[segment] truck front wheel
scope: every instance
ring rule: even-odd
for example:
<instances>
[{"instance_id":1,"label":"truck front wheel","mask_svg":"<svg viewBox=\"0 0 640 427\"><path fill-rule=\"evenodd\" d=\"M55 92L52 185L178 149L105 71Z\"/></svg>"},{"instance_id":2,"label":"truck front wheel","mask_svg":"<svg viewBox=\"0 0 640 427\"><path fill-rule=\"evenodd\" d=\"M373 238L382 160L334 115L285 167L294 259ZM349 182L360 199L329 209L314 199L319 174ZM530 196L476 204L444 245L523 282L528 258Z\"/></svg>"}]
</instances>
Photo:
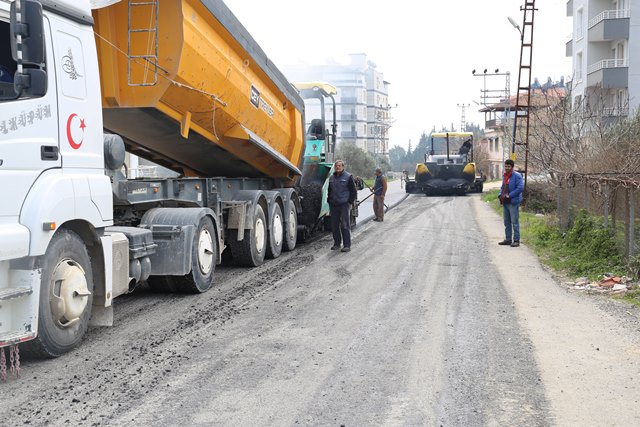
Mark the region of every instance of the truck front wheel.
<instances>
[{"instance_id":1,"label":"truck front wheel","mask_svg":"<svg viewBox=\"0 0 640 427\"><path fill-rule=\"evenodd\" d=\"M91 264L87 249L81 238L73 231L61 229L54 236L41 260L42 276L39 303L38 335L35 340L26 343L25 350L36 357L56 357L71 350L79 344L87 329L91 312L94 285Z\"/></svg>"}]
</instances>

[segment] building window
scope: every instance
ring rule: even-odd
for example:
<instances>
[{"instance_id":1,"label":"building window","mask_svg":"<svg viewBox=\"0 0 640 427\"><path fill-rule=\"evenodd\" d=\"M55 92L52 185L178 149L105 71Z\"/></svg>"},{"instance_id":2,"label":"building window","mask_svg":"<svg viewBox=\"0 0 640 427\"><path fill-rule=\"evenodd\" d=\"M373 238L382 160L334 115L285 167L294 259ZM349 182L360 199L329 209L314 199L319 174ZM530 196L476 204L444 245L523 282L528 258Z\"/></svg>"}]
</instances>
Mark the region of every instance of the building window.
<instances>
[{"instance_id":1,"label":"building window","mask_svg":"<svg viewBox=\"0 0 640 427\"><path fill-rule=\"evenodd\" d=\"M582 52L578 52L576 56L575 71L575 77L578 81L582 80L583 76L582 56Z\"/></svg>"},{"instance_id":2,"label":"building window","mask_svg":"<svg viewBox=\"0 0 640 427\"><path fill-rule=\"evenodd\" d=\"M576 38L577 40L583 38L584 34L583 25L584 16L583 15L583 9L581 8L577 11L576 18Z\"/></svg>"},{"instance_id":3,"label":"building window","mask_svg":"<svg viewBox=\"0 0 640 427\"><path fill-rule=\"evenodd\" d=\"M582 108L582 95L577 95L574 99L574 103L573 108L575 109Z\"/></svg>"}]
</instances>

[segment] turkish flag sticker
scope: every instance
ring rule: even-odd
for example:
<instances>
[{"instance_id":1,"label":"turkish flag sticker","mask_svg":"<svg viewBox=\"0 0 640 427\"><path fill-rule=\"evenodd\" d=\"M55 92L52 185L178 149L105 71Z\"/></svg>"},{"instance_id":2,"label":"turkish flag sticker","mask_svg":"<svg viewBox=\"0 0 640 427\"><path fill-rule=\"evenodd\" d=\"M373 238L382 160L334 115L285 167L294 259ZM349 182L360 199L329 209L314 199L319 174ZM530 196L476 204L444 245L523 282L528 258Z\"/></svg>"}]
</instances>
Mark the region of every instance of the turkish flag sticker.
<instances>
[{"instance_id":1,"label":"turkish flag sticker","mask_svg":"<svg viewBox=\"0 0 640 427\"><path fill-rule=\"evenodd\" d=\"M86 127L84 118L80 118L76 113L72 113L68 118L66 127L67 137L69 144L72 148L76 150L80 148L83 142L84 132Z\"/></svg>"}]
</instances>

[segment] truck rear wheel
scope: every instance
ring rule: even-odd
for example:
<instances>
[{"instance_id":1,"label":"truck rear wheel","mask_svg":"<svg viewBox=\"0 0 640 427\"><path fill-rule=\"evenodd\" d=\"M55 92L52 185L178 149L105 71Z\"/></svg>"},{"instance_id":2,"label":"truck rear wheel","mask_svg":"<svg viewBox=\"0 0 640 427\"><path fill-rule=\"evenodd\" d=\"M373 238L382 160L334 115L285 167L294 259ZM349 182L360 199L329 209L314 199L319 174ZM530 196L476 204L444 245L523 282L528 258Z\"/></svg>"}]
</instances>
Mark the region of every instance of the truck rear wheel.
<instances>
[{"instance_id":1,"label":"truck rear wheel","mask_svg":"<svg viewBox=\"0 0 640 427\"><path fill-rule=\"evenodd\" d=\"M284 236L283 249L286 251L292 251L295 249L297 241L297 231L298 226L297 209L294 202L289 203L286 226L284 228Z\"/></svg>"},{"instance_id":2,"label":"truck rear wheel","mask_svg":"<svg viewBox=\"0 0 640 427\"><path fill-rule=\"evenodd\" d=\"M233 258L237 264L250 267L260 266L264 261L266 252L267 234L266 220L262 206L258 204L255 208L254 212L252 229L245 230L243 240L237 242L237 230L231 233L230 246Z\"/></svg>"},{"instance_id":3,"label":"truck rear wheel","mask_svg":"<svg viewBox=\"0 0 640 427\"><path fill-rule=\"evenodd\" d=\"M210 217L206 216L201 218L195 233L192 251L191 272L184 276L150 276L147 282L153 290L161 292L167 292L202 293L210 289L213 283L215 268L217 260L217 242L213 224Z\"/></svg>"},{"instance_id":4,"label":"truck rear wheel","mask_svg":"<svg viewBox=\"0 0 640 427\"><path fill-rule=\"evenodd\" d=\"M37 357L56 357L71 350L79 344L87 329L91 312L94 285L91 264L87 249L81 238L73 231L61 229L54 236L41 260L40 266L42 270L39 304L38 335L36 339L26 343L24 347L27 352Z\"/></svg>"},{"instance_id":5,"label":"truck rear wheel","mask_svg":"<svg viewBox=\"0 0 640 427\"><path fill-rule=\"evenodd\" d=\"M283 248L284 226L284 222L282 214L282 209L278 203L274 203L270 217L270 225L269 229L267 251L266 255L270 258L276 258L280 256Z\"/></svg>"}]
</instances>

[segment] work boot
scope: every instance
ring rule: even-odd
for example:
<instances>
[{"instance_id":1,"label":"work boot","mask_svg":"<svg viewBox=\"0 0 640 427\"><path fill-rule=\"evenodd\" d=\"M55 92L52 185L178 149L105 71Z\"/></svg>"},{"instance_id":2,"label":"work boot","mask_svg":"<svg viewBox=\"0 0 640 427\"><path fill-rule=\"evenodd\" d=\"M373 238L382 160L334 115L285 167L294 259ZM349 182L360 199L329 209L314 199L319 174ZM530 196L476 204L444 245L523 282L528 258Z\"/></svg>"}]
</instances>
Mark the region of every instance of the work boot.
<instances>
[{"instance_id":1,"label":"work boot","mask_svg":"<svg viewBox=\"0 0 640 427\"><path fill-rule=\"evenodd\" d=\"M338 250L342 247L339 245L333 245L331 248L331 250Z\"/></svg>"},{"instance_id":2,"label":"work boot","mask_svg":"<svg viewBox=\"0 0 640 427\"><path fill-rule=\"evenodd\" d=\"M508 240L506 240L506 239L498 243L498 245L502 245L504 246L513 244L512 243L512 241Z\"/></svg>"},{"instance_id":3,"label":"work boot","mask_svg":"<svg viewBox=\"0 0 640 427\"><path fill-rule=\"evenodd\" d=\"M519 240L515 240L509 245L512 247L519 247L520 243Z\"/></svg>"},{"instance_id":4,"label":"work boot","mask_svg":"<svg viewBox=\"0 0 640 427\"><path fill-rule=\"evenodd\" d=\"M350 247L345 247L341 249L341 252L350 252Z\"/></svg>"}]
</instances>

